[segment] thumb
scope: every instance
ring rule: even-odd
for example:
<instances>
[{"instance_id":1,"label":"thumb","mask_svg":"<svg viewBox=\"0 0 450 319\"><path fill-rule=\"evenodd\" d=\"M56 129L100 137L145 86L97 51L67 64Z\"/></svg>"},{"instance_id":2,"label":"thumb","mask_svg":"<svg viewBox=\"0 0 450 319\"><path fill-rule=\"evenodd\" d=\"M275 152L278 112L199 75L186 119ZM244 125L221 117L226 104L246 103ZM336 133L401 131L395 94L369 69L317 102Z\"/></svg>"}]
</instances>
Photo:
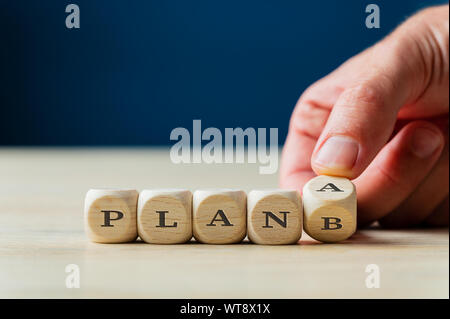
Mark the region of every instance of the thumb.
<instances>
[{"instance_id":1,"label":"thumb","mask_svg":"<svg viewBox=\"0 0 450 319\"><path fill-rule=\"evenodd\" d=\"M338 77L354 77L351 85L344 89L333 107L326 124L316 144L311 161L311 166L317 174L325 174L341 176L353 179L360 175L390 138L394 128L399 110L405 105L411 104L419 98L430 85L429 81L423 80L430 76L423 59L434 59L432 50L421 50L420 45L426 41L419 37L427 36L423 30L428 30L428 26L416 22L413 17L387 38L364 53L356 59L358 64L351 60L342 66ZM428 52L428 56L424 56L424 52Z\"/></svg>"}]
</instances>

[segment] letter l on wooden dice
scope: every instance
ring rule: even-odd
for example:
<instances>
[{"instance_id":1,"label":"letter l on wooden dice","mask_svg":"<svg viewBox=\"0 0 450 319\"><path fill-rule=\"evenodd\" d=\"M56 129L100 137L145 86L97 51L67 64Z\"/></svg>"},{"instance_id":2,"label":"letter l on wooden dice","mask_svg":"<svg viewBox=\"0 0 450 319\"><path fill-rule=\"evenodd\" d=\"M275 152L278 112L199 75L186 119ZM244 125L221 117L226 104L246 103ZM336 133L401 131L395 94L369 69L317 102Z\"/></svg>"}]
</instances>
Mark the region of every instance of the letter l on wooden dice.
<instances>
[{"instance_id":1,"label":"letter l on wooden dice","mask_svg":"<svg viewBox=\"0 0 450 319\"><path fill-rule=\"evenodd\" d=\"M144 190L139 194L138 209L138 231L139 237L147 243L160 244L173 244L184 243L190 240L192 236L192 193L187 190L181 190L169 189L167 190Z\"/></svg>"}]
</instances>

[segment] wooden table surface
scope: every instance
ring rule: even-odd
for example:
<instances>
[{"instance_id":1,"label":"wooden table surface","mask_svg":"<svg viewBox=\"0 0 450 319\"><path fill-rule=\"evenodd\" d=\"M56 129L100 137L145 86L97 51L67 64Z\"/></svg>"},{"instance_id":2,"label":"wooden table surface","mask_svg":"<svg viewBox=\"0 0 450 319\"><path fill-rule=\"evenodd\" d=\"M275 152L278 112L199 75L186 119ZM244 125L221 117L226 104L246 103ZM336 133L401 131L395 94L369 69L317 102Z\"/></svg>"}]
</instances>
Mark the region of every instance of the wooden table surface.
<instances>
[{"instance_id":1,"label":"wooden table surface","mask_svg":"<svg viewBox=\"0 0 450 319\"><path fill-rule=\"evenodd\" d=\"M248 191L254 188L277 187L277 175L259 175L257 164L213 165L202 164L178 165L170 162L168 149L114 149L0 148L0 298L348 298L449 298L449 229L433 230L404 230L398 231L374 229L360 231L348 241L338 244L320 244L303 235L299 245L287 246L261 246L249 244L214 246L191 243L184 245L149 245L142 242L112 245L89 243L85 237L83 227L83 202L86 191L94 187L132 187L137 189L174 187L178 188L233 187ZM65 283L67 274L64 269L70 263L80 267L81 288L67 289ZM368 264L377 264L380 269L380 288L367 289L365 282L367 274L365 270Z\"/></svg>"}]
</instances>

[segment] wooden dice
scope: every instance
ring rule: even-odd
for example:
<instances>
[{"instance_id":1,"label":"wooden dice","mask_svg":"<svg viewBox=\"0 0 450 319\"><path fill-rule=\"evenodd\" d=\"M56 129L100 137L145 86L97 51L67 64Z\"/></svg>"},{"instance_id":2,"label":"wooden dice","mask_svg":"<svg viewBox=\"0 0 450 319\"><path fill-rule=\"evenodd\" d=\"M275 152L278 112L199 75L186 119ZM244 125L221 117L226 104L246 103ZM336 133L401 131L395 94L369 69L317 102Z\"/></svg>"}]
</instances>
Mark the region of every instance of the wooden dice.
<instances>
[{"instance_id":1,"label":"wooden dice","mask_svg":"<svg viewBox=\"0 0 450 319\"><path fill-rule=\"evenodd\" d=\"M85 227L87 235L92 242L107 243L120 243L134 241L137 237L137 231L136 212L138 196L138 191L131 189L92 189L88 191L85 200L85 207L84 211L85 217Z\"/></svg>"},{"instance_id":2,"label":"wooden dice","mask_svg":"<svg viewBox=\"0 0 450 319\"><path fill-rule=\"evenodd\" d=\"M245 192L231 189L197 190L193 194L188 190L165 189L155 190L143 190L139 195L136 190L124 189L93 189L87 192L85 203L85 226L87 235L91 241L103 243L120 243L133 241L139 236L144 242L152 244L179 244L189 242L193 235L198 242L208 244L230 244L242 242L247 233L250 241L256 244L273 245L295 244L299 241L303 229L314 239L324 242L338 242L348 238L356 231L356 194L355 187L348 179L328 176L318 176L309 181L303 188L303 199L296 190L253 190L246 196Z\"/></svg>"},{"instance_id":3,"label":"wooden dice","mask_svg":"<svg viewBox=\"0 0 450 319\"><path fill-rule=\"evenodd\" d=\"M303 211L301 198L298 192L294 190L253 190L248 195L248 213L247 217L248 231L248 237L253 243L274 245L285 244L292 244L297 243L301 236L302 232Z\"/></svg>"},{"instance_id":4,"label":"wooden dice","mask_svg":"<svg viewBox=\"0 0 450 319\"><path fill-rule=\"evenodd\" d=\"M194 192L193 199L193 233L196 240L202 243L215 244L228 244L237 243L243 240L246 235L247 226L246 223L246 193L240 190L225 190L198 190Z\"/></svg>"},{"instance_id":5,"label":"wooden dice","mask_svg":"<svg viewBox=\"0 0 450 319\"><path fill-rule=\"evenodd\" d=\"M356 231L356 216L357 204L355 187L351 181L345 178L321 175L314 178L307 183L303 189L304 225L305 231L314 239L324 242L336 242L344 240L351 236Z\"/></svg>"},{"instance_id":6,"label":"wooden dice","mask_svg":"<svg viewBox=\"0 0 450 319\"><path fill-rule=\"evenodd\" d=\"M140 238L147 243L162 244L173 244L184 243L190 240L192 236L192 193L187 190L143 190L139 196L137 217L138 219L138 233Z\"/></svg>"}]
</instances>

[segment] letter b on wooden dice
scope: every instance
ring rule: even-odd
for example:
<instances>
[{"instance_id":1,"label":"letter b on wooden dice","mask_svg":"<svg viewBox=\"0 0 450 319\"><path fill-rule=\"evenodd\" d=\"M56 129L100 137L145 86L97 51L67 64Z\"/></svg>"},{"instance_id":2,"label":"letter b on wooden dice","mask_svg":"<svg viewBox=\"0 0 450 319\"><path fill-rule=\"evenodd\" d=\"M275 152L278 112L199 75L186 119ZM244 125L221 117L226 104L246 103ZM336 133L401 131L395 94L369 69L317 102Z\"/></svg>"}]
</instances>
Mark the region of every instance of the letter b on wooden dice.
<instances>
[{"instance_id":1,"label":"letter b on wooden dice","mask_svg":"<svg viewBox=\"0 0 450 319\"><path fill-rule=\"evenodd\" d=\"M187 190L144 190L140 193L138 205L138 231L139 237L147 243L160 244L173 244L184 243L192 238L192 193Z\"/></svg>"},{"instance_id":2,"label":"letter b on wooden dice","mask_svg":"<svg viewBox=\"0 0 450 319\"><path fill-rule=\"evenodd\" d=\"M351 236L356 230L356 217L357 203L355 187L351 181L345 178L321 175L314 178L307 183L303 189L304 221L305 231L314 239L324 242L335 242L344 240Z\"/></svg>"},{"instance_id":3,"label":"letter b on wooden dice","mask_svg":"<svg viewBox=\"0 0 450 319\"><path fill-rule=\"evenodd\" d=\"M85 229L88 236L91 241L102 243L118 243L134 241L137 237L136 211L137 207L138 191L129 189L92 189L87 192L85 200Z\"/></svg>"},{"instance_id":4,"label":"letter b on wooden dice","mask_svg":"<svg viewBox=\"0 0 450 319\"><path fill-rule=\"evenodd\" d=\"M302 227L303 215L301 198L298 192L294 190L253 190L248 195L248 235L250 240L257 244L268 244L272 245L279 244L292 244L297 243L301 236L302 232Z\"/></svg>"},{"instance_id":5,"label":"letter b on wooden dice","mask_svg":"<svg viewBox=\"0 0 450 319\"><path fill-rule=\"evenodd\" d=\"M195 239L201 243L214 244L228 244L237 243L243 240L246 234L246 195L243 191L237 190L196 190L193 196L193 231Z\"/></svg>"}]
</instances>

